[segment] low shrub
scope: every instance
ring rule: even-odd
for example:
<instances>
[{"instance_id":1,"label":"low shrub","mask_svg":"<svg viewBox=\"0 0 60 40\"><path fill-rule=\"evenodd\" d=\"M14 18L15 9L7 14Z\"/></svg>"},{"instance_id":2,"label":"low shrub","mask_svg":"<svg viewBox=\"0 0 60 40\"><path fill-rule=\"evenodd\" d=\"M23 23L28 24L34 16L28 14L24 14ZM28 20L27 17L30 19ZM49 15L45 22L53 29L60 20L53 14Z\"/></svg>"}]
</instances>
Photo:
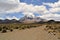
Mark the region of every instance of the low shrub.
<instances>
[{"instance_id":1,"label":"low shrub","mask_svg":"<svg viewBox=\"0 0 60 40\"><path fill-rule=\"evenodd\" d=\"M15 29L18 29L20 27L15 27Z\"/></svg>"},{"instance_id":2,"label":"low shrub","mask_svg":"<svg viewBox=\"0 0 60 40\"><path fill-rule=\"evenodd\" d=\"M23 26L22 29L25 29Z\"/></svg>"},{"instance_id":3,"label":"low shrub","mask_svg":"<svg viewBox=\"0 0 60 40\"><path fill-rule=\"evenodd\" d=\"M26 27L29 28L31 27Z\"/></svg>"},{"instance_id":4,"label":"low shrub","mask_svg":"<svg viewBox=\"0 0 60 40\"><path fill-rule=\"evenodd\" d=\"M5 25L3 28L4 29L6 29Z\"/></svg>"},{"instance_id":5,"label":"low shrub","mask_svg":"<svg viewBox=\"0 0 60 40\"><path fill-rule=\"evenodd\" d=\"M0 31L2 31L2 27L0 27Z\"/></svg>"},{"instance_id":6,"label":"low shrub","mask_svg":"<svg viewBox=\"0 0 60 40\"><path fill-rule=\"evenodd\" d=\"M7 31L8 30L4 29L3 28L2 33L6 33Z\"/></svg>"},{"instance_id":7,"label":"low shrub","mask_svg":"<svg viewBox=\"0 0 60 40\"><path fill-rule=\"evenodd\" d=\"M14 29L10 29L11 33L13 30Z\"/></svg>"}]
</instances>

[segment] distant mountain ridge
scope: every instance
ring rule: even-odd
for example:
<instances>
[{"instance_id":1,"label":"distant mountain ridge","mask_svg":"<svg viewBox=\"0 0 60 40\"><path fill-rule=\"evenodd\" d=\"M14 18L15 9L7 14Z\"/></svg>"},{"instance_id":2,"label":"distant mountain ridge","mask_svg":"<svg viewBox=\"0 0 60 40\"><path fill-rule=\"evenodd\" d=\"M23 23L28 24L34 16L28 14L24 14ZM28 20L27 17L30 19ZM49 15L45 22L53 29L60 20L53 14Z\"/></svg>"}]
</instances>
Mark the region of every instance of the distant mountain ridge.
<instances>
[{"instance_id":1,"label":"distant mountain ridge","mask_svg":"<svg viewBox=\"0 0 60 40\"><path fill-rule=\"evenodd\" d=\"M4 20L0 19L0 23L56 23L54 22L59 23L60 23L60 21L51 20L47 20L40 17L35 17L29 16L25 16L23 17L19 20L13 19L12 20L6 19Z\"/></svg>"},{"instance_id":2,"label":"distant mountain ridge","mask_svg":"<svg viewBox=\"0 0 60 40\"><path fill-rule=\"evenodd\" d=\"M0 23L21 23L17 20L15 19L9 20L10 19L1 20L0 18Z\"/></svg>"},{"instance_id":3,"label":"distant mountain ridge","mask_svg":"<svg viewBox=\"0 0 60 40\"><path fill-rule=\"evenodd\" d=\"M39 17L35 17L25 16L23 17L18 21L25 23L33 23L43 21L44 21L46 20Z\"/></svg>"}]
</instances>

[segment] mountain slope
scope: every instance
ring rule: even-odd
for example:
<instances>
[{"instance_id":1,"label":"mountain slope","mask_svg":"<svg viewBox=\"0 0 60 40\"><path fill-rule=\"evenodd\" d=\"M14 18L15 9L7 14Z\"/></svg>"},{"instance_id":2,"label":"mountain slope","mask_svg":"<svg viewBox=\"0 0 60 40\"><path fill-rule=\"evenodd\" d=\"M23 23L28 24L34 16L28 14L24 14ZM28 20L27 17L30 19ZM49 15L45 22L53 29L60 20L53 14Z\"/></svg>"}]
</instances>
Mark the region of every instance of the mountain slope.
<instances>
[{"instance_id":1,"label":"mountain slope","mask_svg":"<svg viewBox=\"0 0 60 40\"><path fill-rule=\"evenodd\" d=\"M42 21L46 20L39 17L35 17L29 16L25 16L23 17L18 21L25 23L33 23Z\"/></svg>"}]
</instances>

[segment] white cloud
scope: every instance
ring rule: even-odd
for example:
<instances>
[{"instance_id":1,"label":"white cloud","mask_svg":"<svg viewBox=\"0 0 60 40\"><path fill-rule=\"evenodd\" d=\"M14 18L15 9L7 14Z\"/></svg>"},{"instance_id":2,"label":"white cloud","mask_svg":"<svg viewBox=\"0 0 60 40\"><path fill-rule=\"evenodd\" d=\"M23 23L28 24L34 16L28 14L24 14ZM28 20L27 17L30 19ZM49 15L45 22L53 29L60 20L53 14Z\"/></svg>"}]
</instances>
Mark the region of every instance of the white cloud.
<instances>
[{"instance_id":1,"label":"white cloud","mask_svg":"<svg viewBox=\"0 0 60 40\"><path fill-rule=\"evenodd\" d=\"M48 11L44 5L38 6L34 6L31 4L29 5L25 3L20 3L18 7L12 10L9 11L14 12L24 12L22 13L27 12L34 13L38 13L42 14L47 12Z\"/></svg>"},{"instance_id":2,"label":"white cloud","mask_svg":"<svg viewBox=\"0 0 60 40\"><path fill-rule=\"evenodd\" d=\"M6 2L3 0L4 1L0 1L0 12L8 12L6 13L13 12L31 12L35 13L33 12L40 13L45 12L45 10L47 10L45 6L41 5L42 6L35 6L31 5L33 4L29 5L25 3L20 3L19 1L15 0L7 0L7 2ZM12 2L12 3L11 4L11 2Z\"/></svg>"},{"instance_id":3,"label":"white cloud","mask_svg":"<svg viewBox=\"0 0 60 40\"><path fill-rule=\"evenodd\" d=\"M0 15L1 13L4 14L14 12L23 12L24 15L29 15L30 17L30 15L34 16L33 12L34 13L38 13L42 14L46 12L44 11L47 11L46 7L43 5L39 6L35 5L37 6L33 6L32 4L29 5L25 3L21 3L17 0L8 0L4 1L6 0L1 0L0 3Z\"/></svg>"},{"instance_id":4,"label":"white cloud","mask_svg":"<svg viewBox=\"0 0 60 40\"><path fill-rule=\"evenodd\" d=\"M48 14L40 16L42 17L50 20L51 19L58 20L59 22L60 18L60 14L57 13L60 13L60 0L58 2L52 3L43 3L43 5L47 5L51 7L50 9L49 7Z\"/></svg>"},{"instance_id":5,"label":"white cloud","mask_svg":"<svg viewBox=\"0 0 60 40\"><path fill-rule=\"evenodd\" d=\"M49 11L52 13L56 13L60 12L60 7L56 7L58 8L51 8Z\"/></svg>"},{"instance_id":6,"label":"white cloud","mask_svg":"<svg viewBox=\"0 0 60 40\"><path fill-rule=\"evenodd\" d=\"M11 12L23 12L24 15L29 15L29 16L32 15L34 17L34 13L39 13L39 14L42 14L42 17L46 19L53 19L54 18L54 20L59 20L60 19L60 15L56 13L60 12L60 1L54 3L43 3L44 4L39 6L38 5L34 6L33 4L28 5L28 4L19 2L19 0L7 0L5 1L5 0L0 0L0 14L12 13ZM47 10L46 6L44 6L44 5L47 5L51 7L49 10ZM13 18L7 17L8 19L12 19L15 18L15 19L18 19L16 17L12 17ZM56 17L55 15L57 14L58 17L57 17L57 19L55 19ZM54 15L54 16L53 16Z\"/></svg>"},{"instance_id":7,"label":"white cloud","mask_svg":"<svg viewBox=\"0 0 60 40\"><path fill-rule=\"evenodd\" d=\"M18 5L19 5L17 0L0 0L0 13L1 13L7 12L14 9L18 7Z\"/></svg>"},{"instance_id":8,"label":"white cloud","mask_svg":"<svg viewBox=\"0 0 60 40\"><path fill-rule=\"evenodd\" d=\"M31 17L33 17L34 19L35 15L33 13L27 12L22 13L26 16Z\"/></svg>"},{"instance_id":9,"label":"white cloud","mask_svg":"<svg viewBox=\"0 0 60 40\"><path fill-rule=\"evenodd\" d=\"M19 0L0 0L0 3L7 3L11 4L14 3L14 4L19 2Z\"/></svg>"},{"instance_id":10,"label":"white cloud","mask_svg":"<svg viewBox=\"0 0 60 40\"><path fill-rule=\"evenodd\" d=\"M19 20L20 19L14 16L12 17L7 16L6 19L12 20L13 19Z\"/></svg>"},{"instance_id":11,"label":"white cloud","mask_svg":"<svg viewBox=\"0 0 60 40\"><path fill-rule=\"evenodd\" d=\"M60 21L60 15L58 14L45 14L47 15L43 15L39 17L44 18L48 20L53 20Z\"/></svg>"},{"instance_id":12,"label":"white cloud","mask_svg":"<svg viewBox=\"0 0 60 40\"><path fill-rule=\"evenodd\" d=\"M0 19L4 20L4 18L0 17Z\"/></svg>"},{"instance_id":13,"label":"white cloud","mask_svg":"<svg viewBox=\"0 0 60 40\"><path fill-rule=\"evenodd\" d=\"M47 5L51 7L49 10L49 13L59 13L60 11L60 0L58 2L52 3L44 3L42 4Z\"/></svg>"},{"instance_id":14,"label":"white cloud","mask_svg":"<svg viewBox=\"0 0 60 40\"><path fill-rule=\"evenodd\" d=\"M60 0L58 2L52 3L42 3L45 5L49 5L51 7L56 7L54 8L59 7L60 7Z\"/></svg>"}]
</instances>

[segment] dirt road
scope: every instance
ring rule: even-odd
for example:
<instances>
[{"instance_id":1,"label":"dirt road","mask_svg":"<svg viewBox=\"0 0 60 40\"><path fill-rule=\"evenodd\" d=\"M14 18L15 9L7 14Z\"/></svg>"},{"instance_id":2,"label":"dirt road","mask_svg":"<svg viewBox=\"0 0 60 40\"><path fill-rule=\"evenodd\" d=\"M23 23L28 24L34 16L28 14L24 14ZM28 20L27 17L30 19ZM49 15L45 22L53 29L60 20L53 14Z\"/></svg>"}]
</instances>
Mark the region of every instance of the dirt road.
<instances>
[{"instance_id":1,"label":"dirt road","mask_svg":"<svg viewBox=\"0 0 60 40\"><path fill-rule=\"evenodd\" d=\"M0 40L58 40L57 37L51 34L47 34L49 33L45 31L43 26L41 27L34 28L22 30L14 30L13 32L1 33L0 34Z\"/></svg>"}]
</instances>

